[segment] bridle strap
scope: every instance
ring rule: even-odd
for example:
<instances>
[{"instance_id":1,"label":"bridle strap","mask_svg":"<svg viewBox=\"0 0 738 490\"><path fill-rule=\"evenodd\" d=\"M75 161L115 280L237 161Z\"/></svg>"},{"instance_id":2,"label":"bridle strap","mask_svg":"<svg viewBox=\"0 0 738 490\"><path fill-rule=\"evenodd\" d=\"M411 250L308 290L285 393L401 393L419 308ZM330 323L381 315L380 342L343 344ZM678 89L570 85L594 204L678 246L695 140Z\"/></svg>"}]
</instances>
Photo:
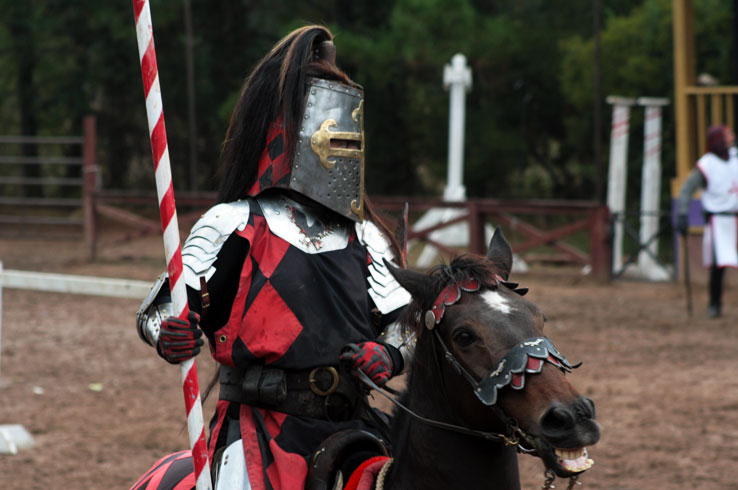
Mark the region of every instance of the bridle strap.
<instances>
[{"instance_id":1,"label":"bridle strap","mask_svg":"<svg viewBox=\"0 0 738 490\"><path fill-rule=\"evenodd\" d=\"M527 439L525 433L515 424L507 424L512 428L513 436L508 436L504 434L477 430L426 418L416 413L394 398L384 389L378 386L361 370L357 368L356 373L360 381L373 390L377 391L396 406L404 411L416 420L430 426L492 441L503 441L506 446L514 446L519 445L521 438ZM496 411L503 412L498 407L492 407L499 409Z\"/></svg>"},{"instance_id":2,"label":"bridle strap","mask_svg":"<svg viewBox=\"0 0 738 490\"><path fill-rule=\"evenodd\" d=\"M440 344L444 351L444 356L458 374L462 376L470 383L472 387L476 387L479 385L479 381L461 364L451 352L441 337L438 329L434 329L433 332L437 340Z\"/></svg>"},{"instance_id":3,"label":"bridle strap","mask_svg":"<svg viewBox=\"0 0 738 490\"><path fill-rule=\"evenodd\" d=\"M463 376L475 390L479 390L479 382L458 360L449 349L441 337L438 329L434 329L435 338L441 346L444 352L444 357L459 375ZM504 410L497 404L488 405L499 419L509 428L514 435L529 442L530 440L526 433L520 429L516 420L506 414ZM519 438L517 444L520 451L528 453L534 452L520 445L520 440ZM438 364L438 355L435 353L436 364ZM439 375L441 375L440 366L438 366L439 370ZM435 343L432 344L435 352ZM445 384L443 384L444 389L445 391Z\"/></svg>"}]
</instances>

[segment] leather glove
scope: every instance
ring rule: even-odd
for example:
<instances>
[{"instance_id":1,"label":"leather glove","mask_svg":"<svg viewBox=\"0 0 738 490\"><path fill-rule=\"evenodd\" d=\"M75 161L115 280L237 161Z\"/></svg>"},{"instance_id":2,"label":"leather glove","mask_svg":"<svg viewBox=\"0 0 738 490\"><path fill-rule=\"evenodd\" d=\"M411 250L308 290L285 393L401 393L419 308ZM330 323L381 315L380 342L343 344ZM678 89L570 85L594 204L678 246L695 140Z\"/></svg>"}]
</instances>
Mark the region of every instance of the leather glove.
<instances>
[{"instance_id":1,"label":"leather glove","mask_svg":"<svg viewBox=\"0 0 738 490\"><path fill-rule=\"evenodd\" d=\"M393 375L401 371L402 367L402 357L400 351L393 347L388 345L372 341L367 341L356 344L348 344L340 356L341 360L350 364L354 370L360 370L370 378L373 382L379 386L383 386Z\"/></svg>"},{"instance_id":2,"label":"leather glove","mask_svg":"<svg viewBox=\"0 0 738 490\"><path fill-rule=\"evenodd\" d=\"M199 327L199 315L190 309L187 322L177 317L169 317L162 322L157 345L157 351L161 357L171 364L177 364L187 360L199 354L201 346L205 344L202 338L202 331Z\"/></svg>"},{"instance_id":3,"label":"leather glove","mask_svg":"<svg viewBox=\"0 0 738 490\"><path fill-rule=\"evenodd\" d=\"M687 235L688 227L689 227L687 215L683 214L679 214L677 218L677 222L676 227L678 231L682 236L686 236Z\"/></svg>"}]
</instances>

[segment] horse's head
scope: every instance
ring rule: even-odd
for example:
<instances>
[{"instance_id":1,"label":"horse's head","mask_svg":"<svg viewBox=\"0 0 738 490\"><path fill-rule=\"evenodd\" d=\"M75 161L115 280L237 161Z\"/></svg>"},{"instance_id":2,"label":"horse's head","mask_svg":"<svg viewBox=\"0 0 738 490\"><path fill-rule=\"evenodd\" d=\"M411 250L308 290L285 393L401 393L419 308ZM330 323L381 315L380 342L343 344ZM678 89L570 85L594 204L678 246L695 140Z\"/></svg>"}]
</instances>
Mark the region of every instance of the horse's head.
<instances>
[{"instance_id":1,"label":"horse's head","mask_svg":"<svg viewBox=\"0 0 738 490\"><path fill-rule=\"evenodd\" d=\"M519 442L522 449L535 452L559 477L570 477L591 467L586 448L599 440L600 430L595 418L594 402L577 392L564 376L572 367L543 333L545 317L535 305L522 297L526 291L507 281L512 265L512 250L499 229L494 234L487 257L461 256L446 266L437 266L427 274L393 268L392 273L414 298L408 310L408 324L419 335L413 370L421 363L424 371L440 377L436 386L445 392L444 401L456 424L477 432L507 434L506 443Z\"/></svg>"}]
</instances>

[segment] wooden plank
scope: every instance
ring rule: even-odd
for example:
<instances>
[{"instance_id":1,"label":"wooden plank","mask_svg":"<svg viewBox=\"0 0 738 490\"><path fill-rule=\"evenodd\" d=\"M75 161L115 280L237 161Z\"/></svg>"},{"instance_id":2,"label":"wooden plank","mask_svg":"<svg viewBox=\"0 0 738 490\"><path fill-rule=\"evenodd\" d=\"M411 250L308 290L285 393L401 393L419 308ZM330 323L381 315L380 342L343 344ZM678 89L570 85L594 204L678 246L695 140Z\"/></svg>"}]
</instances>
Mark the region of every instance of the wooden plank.
<instances>
[{"instance_id":1,"label":"wooden plank","mask_svg":"<svg viewBox=\"0 0 738 490\"><path fill-rule=\"evenodd\" d=\"M691 95L703 94L707 95L718 94L738 94L738 86L688 86L684 88L684 93Z\"/></svg>"},{"instance_id":2,"label":"wooden plank","mask_svg":"<svg viewBox=\"0 0 738 490\"><path fill-rule=\"evenodd\" d=\"M427 240L427 236L431 233L435 231L439 230L458 223L466 222L469 220L469 216L470 215L466 214L450 220L449 220L421 230L409 230L408 235L408 239L415 238L422 238Z\"/></svg>"},{"instance_id":3,"label":"wooden plank","mask_svg":"<svg viewBox=\"0 0 738 490\"><path fill-rule=\"evenodd\" d=\"M529 263L538 263L561 264L571 264L571 258L568 254L560 253L553 253L549 254L545 253L528 253L522 256L524 260Z\"/></svg>"},{"instance_id":4,"label":"wooden plank","mask_svg":"<svg viewBox=\"0 0 738 490\"><path fill-rule=\"evenodd\" d=\"M158 199L156 193L118 190L104 190L96 192L95 198L97 202L106 203L141 204L151 204L158 205ZM208 208L214 205L216 200L216 193L191 193L183 192L177 194L176 201L178 206L196 206Z\"/></svg>"},{"instance_id":5,"label":"wooden plank","mask_svg":"<svg viewBox=\"0 0 738 490\"><path fill-rule=\"evenodd\" d=\"M601 205L594 201L583 201L542 199L508 200L485 198L468 199L464 202L448 202L441 199L430 199L418 197L402 196L369 196L373 206L380 209L395 210L402 210L406 202L410 203L410 211L414 212L426 210L432 208L465 208L469 202L474 202L482 212L488 214L500 210L519 213L542 214L588 214Z\"/></svg>"},{"instance_id":6,"label":"wooden plank","mask_svg":"<svg viewBox=\"0 0 738 490\"><path fill-rule=\"evenodd\" d=\"M718 125L723 124L723 111L722 94L710 94L711 106L711 125Z\"/></svg>"},{"instance_id":7,"label":"wooden plank","mask_svg":"<svg viewBox=\"0 0 738 490\"><path fill-rule=\"evenodd\" d=\"M726 94L725 99L726 125L731 128L735 128L735 124L734 101L734 95L730 94Z\"/></svg>"},{"instance_id":8,"label":"wooden plank","mask_svg":"<svg viewBox=\"0 0 738 490\"><path fill-rule=\"evenodd\" d=\"M145 298L151 288L152 282L123 279L100 277L59 274L45 273L17 270L5 269L0 277L3 288L10 288L52 292L140 299Z\"/></svg>"},{"instance_id":9,"label":"wooden plank","mask_svg":"<svg viewBox=\"0 0 738 490\"><path fill-rule=\"evenodd\" d=\"M707 126L706 105L706 95L698 95L696 101L697 146L698 154L702 155L705 153L706 143L706 130Z\"/></svg>"},{"instance_id":10,"label":"wooden plank","mask_svg":"<svg viewBox=\"0 0 738 490\"><path fill-rule=\"evenodd\" d=\"M516 217L505 214L500 214L499 219L509 226L514 226L514 229L521 232L526 235L536 238L544 238L546 234L528 223ZM551 246L570 256L573 261L586 265L589 261L589 256L580 250L566 244L558 242L553 242ZM518 252L517 247L513 247L514 252Z\"/></svg>"},{"instance_id":11,"label":"wooden plank","mask_svg":"<svg viewBox=\"0 0 738 490\"><path fill-rule=\"evenodd\" d=\"M25 185L51 185L74 186L81 186L84 181L80 178L37 178L15 177L0 177L0 184Z\"/></svg>"},{"instance_id":12,"label":"wooden plank","mask_svg":"<svg viewBox=\"0 0 738 490\"><path fill-rule=\"evenodd\" d=\"M83 162L82 157L45 157L35 156L31 157L21 156L0 156L0 164L34 165L43 165L47 164L52 165L70 165L81 166Z\"/></svg>"},{"instance_id":13,"label":"wooden plank","mask_svg":"<svg viewBox=\"0 0 738 490\"><path fill-rule=\"evenodd\" d=\"M694 35L693 24L694 12L692 0L672 0L673 57L674 98L676 150L676 180L680 185L689 173L694 163L693 155L694 151L694 129L693 112L688 94L688 90L694 86L696 79L696 70L694 56Z\"/></svg>"},{"instance_id":14,"label":"wooden plank","mask_svg":"<svg viewBox=\"0 0 738 490\"><path fill-rule=\"evenodd\" d=\"M78 226L83 225L83 219L79 218L58 217L42 216L29 216L7 215L0 215L0 223L7 224L30 225L61 225L66 226L73 225Z\"/></svg>"},{"instance_id":15,"label":"wooden plank","mask_svg":"<svg viewBox=\"0 0 738 490\"><path fill-rule=\"evenodd\" d=\"M539 246L556 242L560 239L578 232L589 228L589 218L578 221L552 231L548 231L543 233L539 236L520 244L517 244L515 248L516 252L523 253Z\"/></svg>"},{"instance_id":16,"label":"wooden plank","mask_svg":"<svg viewBox=\"0 0 738 490\"><path fill-rule=\"evenodd\" d=\"M42 207L82 207L82 199L66 198L36 198L14 197L0 197L0 205L19 206Z\"/></svg>"},{"instance_id":17,"label":"wooden plank","mask_svg":"<svg viewBox=\"0 0 738 490\"><path fill-rule=\"evenodd\" d=\"M450 257L453 257L463 252L457 249L452 248L446 245L426 237L421 238L428 244L431 245L443 253Z\"/></svg>"},{"instance_id":18,"label":"wooden plank","mask_svg":"<svg viewBox=\"0 0 738 490\"><path fill-rule=\"evenodd\" d=\"M0 143L5 144L80 144L84 143L84 138L80 136L58 137L40 137L18 136L13 136L5 135L0 137Z\"/></svg>"},{"instance_id":19,"label":"wooden plank","mask_svg":"<svg viewBox=\"0 0 738 490\"><path fill-rule=\"evenodd\" d=\"M158 233L161 232L161 225L159 221L149 219L128 211L118 208L98 203L96 206L97 213L124 224L126 224L135 228L144 229L149 231Z\"/></svg>"}]
</instances>

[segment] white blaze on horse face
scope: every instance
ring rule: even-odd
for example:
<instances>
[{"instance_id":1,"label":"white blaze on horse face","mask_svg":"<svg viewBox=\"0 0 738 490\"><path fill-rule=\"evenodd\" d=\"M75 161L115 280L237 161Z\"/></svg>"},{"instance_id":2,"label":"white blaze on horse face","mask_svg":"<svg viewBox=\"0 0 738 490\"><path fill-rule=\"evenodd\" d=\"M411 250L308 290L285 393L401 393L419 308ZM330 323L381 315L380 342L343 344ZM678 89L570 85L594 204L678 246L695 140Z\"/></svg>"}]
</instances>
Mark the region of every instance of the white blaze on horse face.
<instances>
[{"instance_id":1,"label":"white blaze on horse face","mask_svg":"<svg viewBox=\"0 0 738 490\"><path fill-rule=\"evenodd\" d=\"M486 303L493 309L498 311L506 315L511 313L514 309L511 305L509 300L498 291L494 290L490 290L482 292L481 296Z\"/></svg>"}]
</instances>

